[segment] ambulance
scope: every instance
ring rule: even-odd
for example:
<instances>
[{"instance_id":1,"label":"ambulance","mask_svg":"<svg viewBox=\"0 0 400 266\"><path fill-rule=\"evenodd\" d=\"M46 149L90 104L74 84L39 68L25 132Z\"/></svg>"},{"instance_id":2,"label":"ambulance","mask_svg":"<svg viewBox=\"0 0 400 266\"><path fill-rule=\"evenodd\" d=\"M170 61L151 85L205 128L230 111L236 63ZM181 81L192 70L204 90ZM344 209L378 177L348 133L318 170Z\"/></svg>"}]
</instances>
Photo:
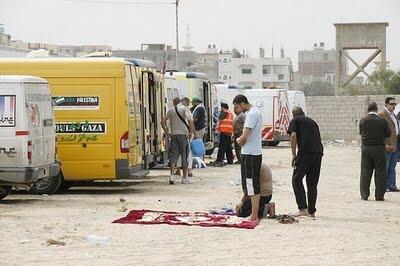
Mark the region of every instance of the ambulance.
<instances>
[{"instance_id":1,"label":"ambulance","mask_svg":"<svg viewBox=\"0 0 400 266\"><path fill-rule=\"evenodd\" d=\"M50 89L47 81L38 77L28 76L0 75L0 199L4 198L10 191L12 187L23 188L28 188L35 182L41 179L51 178L58 175L60 168L59 162L56 159L56 135L54 127L54 120L52 106L52 99L50 93Z\"/></svg>"},{"instance_id":2,"label":"ambulance","mask_svg":"<svg viewBox=\"0 0 400 266\"><path fill-rule=\"evenodd\" d=\"M157 82L155 68L147 62L139 60L133 60L128 61L122 58L28 58L0 59L0 74L34 75L47 79L50 85L55 114L55 126L58 144L58 154L62 164L60 174L47 180L39 181L35 187L35 192L50 194L56 192L59 187L68 188L76 181L111 180L141 177L147 174L152 166L163 160L166 155L160 124L164 113L164 90L161 82Z\"/></svg>"},{"instance_id":3,"label":"ambulance","mask_svg":"<svg viewBox=\"0 0 400 266\"><path fill-rule=\"evenodd\" d=\"M291 111L294 106L301 106L305 111L305 100L303 92L291 92L285 89L245 89L242 87L234 86L223 84L213 84L213 91L216 95L213 99L213 105L216 109L221 102L226 102L233 113L233 100L236 95L241 94L245 95L251 104L259 109L262 115L263 121L262 139L264 144L268 146L277 146L282 141L290 140L287 132L292 115Z\"/></svg>"}]
</instances>

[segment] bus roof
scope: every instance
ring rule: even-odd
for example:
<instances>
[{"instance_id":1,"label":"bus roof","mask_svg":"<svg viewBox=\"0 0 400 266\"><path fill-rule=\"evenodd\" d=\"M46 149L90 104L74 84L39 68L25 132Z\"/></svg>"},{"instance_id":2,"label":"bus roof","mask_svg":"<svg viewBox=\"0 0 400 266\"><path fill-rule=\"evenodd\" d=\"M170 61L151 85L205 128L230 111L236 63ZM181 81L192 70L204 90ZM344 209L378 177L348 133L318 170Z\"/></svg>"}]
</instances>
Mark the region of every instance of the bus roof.
<instances>
[{"instance_id":1,"label":"bus roof","mask_svg":"<svg viewBox=\"0 0 400 266\"><path fill-rule=\"evenodd\" d=\"M102 57L90 58L59 58L0 58L0 73L5 74L17 74L26 75L26 74L48 78L63 77L124 77L125 73L124 66L130 63L121 58Z\"/></svg>"}]
</instances>

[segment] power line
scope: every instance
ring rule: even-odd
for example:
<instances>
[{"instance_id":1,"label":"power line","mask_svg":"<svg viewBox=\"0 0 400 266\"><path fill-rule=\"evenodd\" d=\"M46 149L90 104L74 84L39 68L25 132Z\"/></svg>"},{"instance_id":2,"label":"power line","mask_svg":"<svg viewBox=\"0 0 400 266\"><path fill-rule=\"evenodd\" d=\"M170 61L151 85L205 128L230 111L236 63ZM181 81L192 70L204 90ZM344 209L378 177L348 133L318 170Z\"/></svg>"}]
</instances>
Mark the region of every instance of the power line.
<instances>
[{"instance_id":1,"label":"power line","mask_svg":"<svg viewBox=\"0 0 400 266\"><path fill-rule=\"evenodd\" d=\"M131 4L135 5L137 4L141 5L141 4L145 5L149 5L168 4L175 4L175 2L156 1L120 1L102 0L81 0L77 1L71 0L63 0L66 2L73 2L78 3L86 2L84 3L111 4L126 4L131 5Z\"/></svg>"}]
</instances>

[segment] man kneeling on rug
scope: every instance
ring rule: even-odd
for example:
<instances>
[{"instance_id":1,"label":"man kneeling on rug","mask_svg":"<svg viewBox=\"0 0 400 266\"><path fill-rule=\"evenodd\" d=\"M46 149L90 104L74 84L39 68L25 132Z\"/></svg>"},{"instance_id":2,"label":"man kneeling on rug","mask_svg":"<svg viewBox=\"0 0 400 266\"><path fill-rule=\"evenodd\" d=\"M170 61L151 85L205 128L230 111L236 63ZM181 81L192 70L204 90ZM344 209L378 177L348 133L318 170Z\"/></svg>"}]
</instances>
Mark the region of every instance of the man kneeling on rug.
<instances>
[{"instance_id":1,"label":"man kneeling on rug","mask_svg":"<svg viewBox=\"0 0 400 266\"><path fill-rule=\"evenodd\" d=\"M266 218L268 213L271 218L275 216L275 206L274 202L270 202L272 197L273 188L272 187L272 175L271 171L268 166L263 162L261 166L260 181L260 200L258 214L258 218ZM236 206L236 212L238 217L250 217L252 210L251 200L249 196L243 195L241 203Z\"/></svg>"}]
</instances>

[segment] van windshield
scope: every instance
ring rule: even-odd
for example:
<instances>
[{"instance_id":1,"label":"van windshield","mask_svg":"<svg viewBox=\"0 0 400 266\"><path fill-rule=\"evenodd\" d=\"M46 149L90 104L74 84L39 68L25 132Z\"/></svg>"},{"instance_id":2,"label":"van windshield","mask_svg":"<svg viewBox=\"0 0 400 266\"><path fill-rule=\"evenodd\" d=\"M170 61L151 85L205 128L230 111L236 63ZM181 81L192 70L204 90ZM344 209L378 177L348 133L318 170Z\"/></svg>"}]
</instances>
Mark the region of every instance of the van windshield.
<instances>
[{"instance_id":1,"label":"van windshield","mask_svg":"<svg viewBox=\"0 0 400 266\"><path fill-rule=\"evenodd\" d=\"M15 95L0 95L0 127L15 127L16 107Z\"/></svg>"}]
</instances>

